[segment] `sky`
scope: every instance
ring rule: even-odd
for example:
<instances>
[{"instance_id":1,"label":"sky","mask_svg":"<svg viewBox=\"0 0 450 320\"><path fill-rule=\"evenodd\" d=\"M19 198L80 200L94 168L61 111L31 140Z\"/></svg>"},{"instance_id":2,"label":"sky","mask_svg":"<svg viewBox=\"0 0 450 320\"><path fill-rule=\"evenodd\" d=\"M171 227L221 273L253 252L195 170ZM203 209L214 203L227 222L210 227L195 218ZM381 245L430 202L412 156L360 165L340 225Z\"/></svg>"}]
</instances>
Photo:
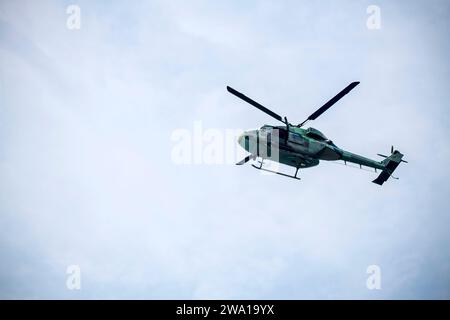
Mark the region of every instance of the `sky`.
<instances>
[{"instance_id":1,"label":"sky","mask_svg":"<svg viewBox=\"0 0 450 320\"><path fill-rule=\"evenodd\" d=\"M0 1L0 299L450 299L449 172L449 51L450 3L446 1L184 1ZM315 121L307 124L319 129L341 148L378 160L377 153L388 153L392 144L405 155L408 164L401 164L396 171L399 180L389 179L382 187L371 183L376 174L323 161L319 166L300 171L301 181L262 174L248 165L237 167L231 161L209 164L204 155L213 147L223 148L224 140L207 134L256 128L276 121L226 92L226 85L231 85L297 124L352 81L361 81L360 85ZM200 161L181 164L174 160L175 132L185 132ZM368 266L379 266L381 287L371 290L366 286ZM369 5L379 6L381 22L379 30L367 27ZM80 29L68 29L68 5L80 7ZM79 266L80 289L68 288L68 266Z\"/></svg>"}]
</instances>

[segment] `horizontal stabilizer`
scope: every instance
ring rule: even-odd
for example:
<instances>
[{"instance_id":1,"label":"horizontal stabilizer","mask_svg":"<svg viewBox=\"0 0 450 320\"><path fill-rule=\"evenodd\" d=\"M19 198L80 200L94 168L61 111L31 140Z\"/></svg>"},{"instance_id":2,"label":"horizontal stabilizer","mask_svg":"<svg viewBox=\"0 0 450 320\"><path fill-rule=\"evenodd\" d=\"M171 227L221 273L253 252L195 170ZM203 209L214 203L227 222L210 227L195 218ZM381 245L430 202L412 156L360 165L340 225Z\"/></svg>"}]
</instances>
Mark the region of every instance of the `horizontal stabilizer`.
<instances>
[{"instance_id":1,"label":"horizontal stabilizer","mask_svg":"<svg viewBox=\"0 0 450 320\"><path fill-rule=\"evenodd\" d=\"M376 184L381 185L386 181L387 181L390 176L391 175L387 172L383 170L381 174L374 180L372 182Z\"/></svg>"}]
</instances>

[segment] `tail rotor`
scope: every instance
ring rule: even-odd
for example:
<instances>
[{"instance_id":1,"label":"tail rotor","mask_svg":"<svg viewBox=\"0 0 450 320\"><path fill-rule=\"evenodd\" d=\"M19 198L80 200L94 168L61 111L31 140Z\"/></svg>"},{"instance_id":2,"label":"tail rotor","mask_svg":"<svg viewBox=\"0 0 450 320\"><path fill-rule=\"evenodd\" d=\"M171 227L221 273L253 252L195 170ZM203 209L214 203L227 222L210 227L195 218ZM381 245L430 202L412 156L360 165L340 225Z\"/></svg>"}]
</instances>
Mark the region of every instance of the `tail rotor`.
<instances>
[{"instance_id":1,"label":"tail rotor","mask_svg":"<svg viewBox=\"0 0 450 320\"><path fill-rule=\"evenodd\" d=\"M391 156L395 153L399 153L399 151L395 150L394 151L394 147L392 144L391 149ZM388 158L390 157L382 154L377 154L377 155L382 157L384 158ZM409 162L405 160L401 160L401 162L407 163Z\"/></svg>"}]
</instances>

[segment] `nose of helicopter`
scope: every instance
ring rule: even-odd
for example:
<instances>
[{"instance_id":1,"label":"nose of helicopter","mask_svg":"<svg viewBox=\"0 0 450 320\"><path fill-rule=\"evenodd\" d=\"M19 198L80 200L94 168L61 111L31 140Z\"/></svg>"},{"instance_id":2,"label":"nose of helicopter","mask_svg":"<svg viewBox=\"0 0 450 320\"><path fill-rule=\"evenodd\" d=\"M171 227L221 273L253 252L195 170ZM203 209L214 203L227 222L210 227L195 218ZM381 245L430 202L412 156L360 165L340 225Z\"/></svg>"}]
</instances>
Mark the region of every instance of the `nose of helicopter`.
<instances>
[{"instance_id":1,"label":"nose of helicopter","mask_svg":"<svg viewBox=\"0 0 450 320\"><path fill-rule=\"evenodd\" d=\"M240 134L238 138L238 140L237 138L239 144L242 145L243 141L244 143L245 135L247 133L243 132L245 133Z\"/></svg>"},{"instance_id":2,"label":"nose of helicopter","mask_svg":"<svg viewBox=\"0 0 450 320\"><path fill-rule=\"evenodd\" d=\"M246 132L243 132L240 136L239 134L238 140L238 144L244 148L245 148L245 140Z\"/></svg>"},{"instance_id":3,"label":"nose of helicopter","mask_svg":"<svg viewBox=\"0 0 450 320\"><path fill-rule=\"evenodd\" d=\"M249 146L253 141L254 140L256 141L257 130L252 130L250 131L246 131L241 134L238 138L238 142L241 147L248 151L249 151ZM252 142L249 141L251 140Z\"/></svg>"}]
</instances>

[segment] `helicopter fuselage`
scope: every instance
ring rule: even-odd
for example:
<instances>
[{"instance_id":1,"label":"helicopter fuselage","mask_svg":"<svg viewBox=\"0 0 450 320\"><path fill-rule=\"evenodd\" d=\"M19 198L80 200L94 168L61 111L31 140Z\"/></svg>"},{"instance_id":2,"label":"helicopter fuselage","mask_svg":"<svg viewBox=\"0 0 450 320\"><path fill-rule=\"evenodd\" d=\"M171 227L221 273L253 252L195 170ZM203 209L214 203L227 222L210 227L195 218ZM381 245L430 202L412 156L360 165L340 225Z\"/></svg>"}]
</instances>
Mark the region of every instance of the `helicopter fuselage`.
<instances>
[{"instance_id":1,"label":"helicopter fuselage","mask_svg":"<svg viewBox=\"0 0 450 320\"><path fill-rule=\"evenodd\" d=\"M337 160L343 160L378 169L383 169L383 165L379 162L364 157L344 150L338 147L321 132L313 128L304 129L299 127L289 126L289 130L284 126L277 126L265 125L258 130L252 130L244 132L238 139L240 146L255 156L267 159L300 169L316 166L322 160L332 161Z\"/></svg>"}]
</instances>

